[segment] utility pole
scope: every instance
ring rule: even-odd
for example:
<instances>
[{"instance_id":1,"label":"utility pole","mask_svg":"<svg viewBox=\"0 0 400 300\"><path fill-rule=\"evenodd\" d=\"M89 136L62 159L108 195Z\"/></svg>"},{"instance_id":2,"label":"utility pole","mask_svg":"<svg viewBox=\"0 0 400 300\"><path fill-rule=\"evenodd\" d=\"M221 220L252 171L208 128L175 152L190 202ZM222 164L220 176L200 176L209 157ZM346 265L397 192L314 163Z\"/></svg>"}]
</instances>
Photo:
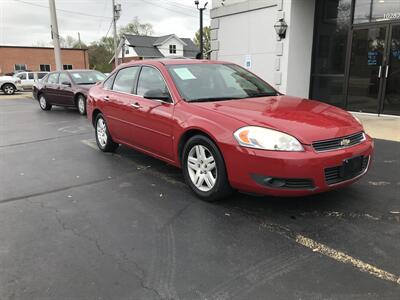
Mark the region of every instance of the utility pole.
<instances>
[{"instance_id":1,"label":"utility pole","mask_svg":"<svg viewBox=\"0 0 400 300\"><path fill-rule=\"evenodd\" d=\"M58 27L57 16L56 11L55 0L49 0L49 4L51 21L51 36L53 41L55 58L57 72L62 70L62 64L61 55L60 44Z\"/></svg>"},{"instance_id":2,"label":"utility pole","mask_svg":"<svg viewBox=\"0 0 400 300\"><path fill-rule=\"evenodd\" d=\"M116 23L119 18L120 18L121 8L121 4L117 4L116 5L115 0L112 0L113 12L113 26L114 44L114 56L115 68L118 67L119 62L118 55L117 50L118 52L117 29Z\"/></svg>"},{"instance_id":3,"label":"utility pole","mask_svg":"<svg viewBox=\"0 0 400 300\"><path fill-rule=\"evenodd\" d=\"M80 34L80 32L78 32L78 40L79 48L82 49L81 39Z\"/></svg>"},{"instance_id":4,"label":"utility pole","mask_svg":"<svg viewBox=\"0 0 400 300\"><path fill-rule=\"evenodd\" d=\"M203 24L203 13L206 8L208 4L208 2L206 2L202 8L200 7L199 9L199 1L197 0L195 2L195 4L200 13L200 32L199 30L200 38L200 54L198 58L201 59L203 59L204 53L204 49Z\"/></svg>"}]
</instances>

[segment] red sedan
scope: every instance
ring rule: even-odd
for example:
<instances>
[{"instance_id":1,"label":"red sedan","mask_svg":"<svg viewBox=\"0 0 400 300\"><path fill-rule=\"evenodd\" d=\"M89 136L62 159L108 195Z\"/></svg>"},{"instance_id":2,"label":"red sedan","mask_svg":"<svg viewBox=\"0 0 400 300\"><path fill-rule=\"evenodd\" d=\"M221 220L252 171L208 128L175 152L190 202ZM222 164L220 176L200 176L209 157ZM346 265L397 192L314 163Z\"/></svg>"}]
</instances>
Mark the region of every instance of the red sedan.
<instances>
[{"instance_id":1,"label":"red sedan","mask_svg":"<svg viewBox=\"0 0 400 300\"><path fill-rule=\"evenodd\" d=\"M94 125L98 147L103 151L115 151L119 144L123 144L163 160L182 169L185 180L198 197L208 201L213 201L229 195L233 190L238 190L266 195L285 196L299 196L323 192L353 183L368 171L373 153L373 141L363 130L361 123L347 111L320 102L282 95L254 74L234 64L225 62L193 60L154 60L123 64L103 82L90 90L87 105L88 118Z\"/></svg>"}]
</instances>

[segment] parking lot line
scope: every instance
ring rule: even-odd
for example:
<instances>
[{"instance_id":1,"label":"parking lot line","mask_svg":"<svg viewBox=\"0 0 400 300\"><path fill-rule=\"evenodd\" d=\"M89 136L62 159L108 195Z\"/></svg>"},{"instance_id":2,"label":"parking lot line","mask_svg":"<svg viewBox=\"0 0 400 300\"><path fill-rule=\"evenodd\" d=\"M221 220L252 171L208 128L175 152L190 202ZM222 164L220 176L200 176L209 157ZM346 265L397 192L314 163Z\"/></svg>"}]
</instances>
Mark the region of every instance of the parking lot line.
<instances>
[{"instance_id":1,"label":"parking lot line","mask_svg":"<svg viewBox=\"0 0 400 300\"><path fill-rule=\"evenodd\" d=\"M271 232L277 233L313 251L335 260L341 263L347 264L352 266L362 272L367 273L375 277L400 285L400 277L396 275L376 267L359 259L353 257L341 251L332 248L316 241L303 235L297 233L286 227L276 224L261 223L261 227L265 228Z\"/></svg>"}]
</instances>

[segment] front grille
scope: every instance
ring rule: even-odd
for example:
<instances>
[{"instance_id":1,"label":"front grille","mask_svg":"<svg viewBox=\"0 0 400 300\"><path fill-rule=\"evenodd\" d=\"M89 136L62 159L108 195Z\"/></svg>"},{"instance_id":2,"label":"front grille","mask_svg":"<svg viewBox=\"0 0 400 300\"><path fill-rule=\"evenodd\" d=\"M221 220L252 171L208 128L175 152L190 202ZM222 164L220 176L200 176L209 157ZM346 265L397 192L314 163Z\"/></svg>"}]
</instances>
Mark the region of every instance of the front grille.
<instances>
[{"instance_id":1,"label":"front grille","mask_svg":"<svg viewBox=\"0 0 400 300\"><path fill-rule=\"evenodd\" d=\"M315 187L313 181L310 179L284 179L285 183L282 187L284 188L291 189L314 189Z\"/></svg>"},{"instance_id":2,"label":"front grille","mask_svg":"<svg viewBox=\"0 0 400 300\"><path fill-rule=\"evenodd\" d=\"M312 144L314 149L318 152L334 150L341 149L359 144L360 143L365 140L365 136L363 132L358 133L338 138L327 140L319 141L315 142ZM343 143L344 140L347 143Z\"/></svg>"},{"instance_id":3,"label":"front grille","mask_svg":"<svg viewBox=\"0 0 400 300\"><path fill-rule=\"evenodd\" d=\"M341 175L341 170L342 166L338 166L325 169L325 180L328 185L336 184L356 177L363 173L366 169L368 165L369 160L369 156L363 158L362 166L362 170L354 175L352 178L342 178Z\"/></svg>"},{"instance_id":4,"label":"front grille","mask_svg":"<svg viewBox=\"0 0 400 300\"><path fill-rule=\"evenodd\" d=\"M259 184L270 188L279 189L284 189L307 190L312 190L316 188L312 179L292 178L278 178L265 176L256 174L251 174L252 178Z\"/></svg>"}]
</instances>

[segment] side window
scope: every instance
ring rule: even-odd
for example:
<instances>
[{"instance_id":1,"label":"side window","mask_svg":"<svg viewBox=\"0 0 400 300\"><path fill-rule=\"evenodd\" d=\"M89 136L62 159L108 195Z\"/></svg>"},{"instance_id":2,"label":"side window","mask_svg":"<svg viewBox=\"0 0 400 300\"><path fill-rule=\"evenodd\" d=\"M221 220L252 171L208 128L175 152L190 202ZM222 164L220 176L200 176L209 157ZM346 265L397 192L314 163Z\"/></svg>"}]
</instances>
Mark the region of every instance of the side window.
<instances>
[{"instance_id":1,"label":"side window","mask_svg":"<svg viewBox=\"0 0 400 300\"><path fill-rule=\"evenodd\" d=\"M28 73L28 79L30 80L34 80L34 73Z\"/></svg>"},{"instance_id":2,"label":"side window","mask_svg":"<svg viewBox=\"0 0 400 300\"><path fill-rule=\"evenodd\" d=\"M20 73L15 76L22 80L26 80L26 73Z\"/></svg>"},{"instance_id":3,"label":"side window","mask_svg":"<svg viewBox=\"0 0 400 300\"><path fill-rule=\"evenodd\" d=\"M116 76L113 86L113 90L115 91L129 93L133 93L134 85L135 80L138 74L139 68L140 67L129 67L127 68L121 69Z\"/></svg>"},{"instance_id":4,"label":"side window","mask_svg":"<svg viewBox=\"0 0 400 300\"><path fill-rule=\"evenodd\" d=\"M103 85L104 88L108 90L111 90L115 76L115 74L111 76L107 79L105 81Z\"/></svg>"},{"instance_id":5,"label":"side window","mask_svg":"<svg viewBox=\"0 0 400 300\"><path fill-rule=\"evenodd\" d=\"M60 73L59 80L59 84L62 84L67 82L70 83L71 81L69 77L66 73Z\"/></svg>"},{"instance_id":6,"label":"side window","mask_svg":"<svg viewBox=\"0 0 400 300\"><path fill-rule=\"evenodd\" d=\"M53 73L49 75L47 82L50 84L58 84L58 81L59 73Z\"/></svg>"},{"instance_id":7,"label":"side window","mask_svg":"<svg viewBox=\"0 0 400 300\"><path fill-rule=\"evenodd\" d=\"M168 89L164 80L164 79L161 74L157 69L150 67L143 67L139 77L137 91L137 95L144 96L150 91L155 91L163 93L161 94L169 95Z\"/></svg>"},{"instance_id":8,"label":"side window","mask_svg":"<svg viewBox=\"0 0 400 300\"><path fill-rule=\"evenodd\" d=\"M46 73L38 73L37 77L39 78L37 79L41 79L43 78L48 74Z\"/></svg>"}]
</instances>

